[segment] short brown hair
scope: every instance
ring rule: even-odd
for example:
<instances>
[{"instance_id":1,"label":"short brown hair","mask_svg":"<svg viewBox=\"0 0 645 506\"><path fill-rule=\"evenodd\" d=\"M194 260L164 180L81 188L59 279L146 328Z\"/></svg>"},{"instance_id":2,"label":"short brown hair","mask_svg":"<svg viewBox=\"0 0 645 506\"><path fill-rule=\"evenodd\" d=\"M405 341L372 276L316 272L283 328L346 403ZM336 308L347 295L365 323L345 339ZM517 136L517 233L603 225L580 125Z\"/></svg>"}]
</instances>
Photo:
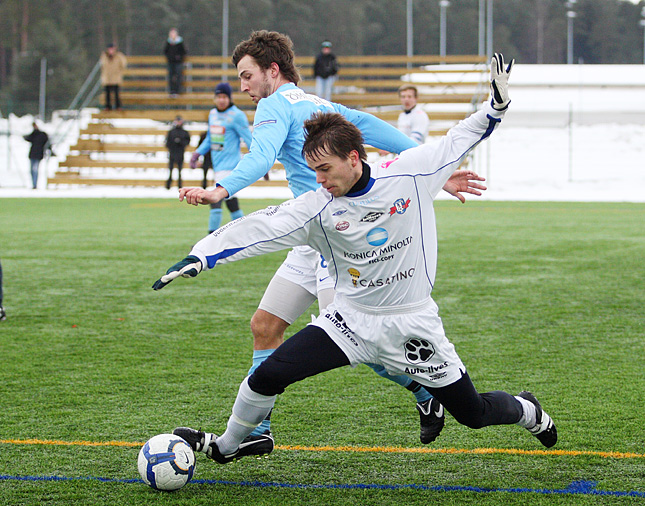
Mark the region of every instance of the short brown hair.
<instances>
[{"instance_id":1,"label":"short brown hair","mask_svg":"<svg viewBox=\"0 0 645 506\"><path fill-rule=\"evenodd\" d=\"M337 156L344 160L348 158L351 151L357 151L361 160L367 160L363 137L359 129L342 115L338 113L327 113L319 111L313 114L310 119L304 121L305 139L302 152L305 157L320 157L326 154Z\"/></svg>"},{"instance_id":2,"label":"short brown hair","mask_svg":"<svg viewBox=\"0 0 645 506\"><path fill-rule=\"evenodd\" d=\"M414 93L415 98L418 98L418 89L413 85L409 84L405 84L401 86L400 86L398 90L399 95L404 91L412 90Z\"/></svg>"},{"instance_id":3,"label":"short brown hair","mask_svg":"<svg viewBox=\"0 0 645 506\"><path fill-rule=\"evenodd\" d=\"M237 67L239 62L243 57L248 55L252 57L261 69L266 70L270 68L272 63L276 63L284 77L290 82L297 84L300 80L300 76L294 62L295 55L293 49L293 43L288 35L273 31L261 30L252 32L250 38L239 43L234 50L232 57L233 64Z\"/></svg>"}]
</instances>

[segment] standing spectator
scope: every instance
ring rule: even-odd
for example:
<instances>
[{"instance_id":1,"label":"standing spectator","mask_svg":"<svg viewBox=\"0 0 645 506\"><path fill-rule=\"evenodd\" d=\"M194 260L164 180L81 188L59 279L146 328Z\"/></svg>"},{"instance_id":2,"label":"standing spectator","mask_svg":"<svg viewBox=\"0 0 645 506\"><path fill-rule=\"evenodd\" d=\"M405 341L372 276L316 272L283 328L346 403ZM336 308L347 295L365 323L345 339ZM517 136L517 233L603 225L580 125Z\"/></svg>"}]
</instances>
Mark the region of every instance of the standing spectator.
<instances>
[{"instance_id":1,"label":"standing spectator","mask_svg":"<svg viewBox=\"0 0 645 506\"><path fill-rule=\"evenodd\" d=\"M127 66L127 60L125 56L122 52L118 51L116 46L112 42L100 56L101 70L101 81L105 89L105 110L112 110L112 105L111 96L114 95L114 105L117 110L121 110L121 103L119 95L119 86L123 84L123 73Z\"/></svg>"},{"instance_id":2,"label":"standing spectator","mask_svg":"<svg viewBox=\"0 0 645 506\"><path fill-rule=\"evenodd\" d=\"M33 189L37 189L37 185L40 161L44 158L45 150L49 141L48 135L39 129L37 123L34 121L32 125L34 130L23 138L32 144L29 152L29 156Z\"/></svg>"},{"instance_id":3,"label":"standing spectator","mask_svg":"<svg viewBox=\"0 0 645 506\"><path fill-rule=\"evenodd\" d=\"M0 321L2 321L6 320L6 313L3 307L3 299L2 280L2 267L0 262Z\"/></svg>"},{"instance_id":4,"label":"standing spectator","mask_svg":"<svg viewBox=\"0 0 645 506\"><path fill-rule=\"evenodd\" d=\"M336 74L338 73L338 64L335 56L331 51L332 43L328 41L323 41L321 51L316 58L314 66L315 86L315 94L327 100L331 100L332 89Z\"/></svg>"},{"instance_id":5,"label":"standing spectator","mask_svg":"<svg viewBox=\"0 0 645 506\"><path fill-rule=\"evenodd\" d=\"M165 188L170 189L172 182L172 174L174 166L176 165L178 170L178 187L181 188L182 184L181 172L183 165L185 148L190 142L190 136L183 127L183 120L181 116L177 116L173 124L173 128L169 132L166 141L166 146L169 151L169 175Z\"/></svg>"},{"instance_id":6,"label":"standing spectator","mask_svg":"<svg viewBox=\"0 0 645 506\"><path fill-rule=\"evenodd\" d=\"M203 170L203 175L202 188L206 189L208 181L207 182L208 170L212 168L212 164L210 151L203 156L203 158L201 166ZM202 144L208 135L208 131L206 131L201 134L198 146Z\"/></svg>"},{"instance_id":7,"label":"standing spectator","mask_svg":"<svg viewBox=\"0 0 645 506\"><path fill-rule=\"evenodd\" d=\"M168 65L168 81L169 93L171 97L175 97L181 92L182 72L183 62L187 53L182 37L178 33L177 28L171 28L164 49L164 53L167 59Z\"/></svg>"},{"instance_id":8,"label":"standing spectator","mask_svg":"<svg viewBox=\"0 0 645 506\"><path fill-rule=\"evenodd\" d=\"M210 154L211 161L214 173L215 184L230 175L242 158L240 150L240 140L244 140L247 146L251 147L252 135L245 113L235 106L232 101L232 90L229 82L220 82L215 89L215 107L210 111L208 121L208 134L193 154L191 158L191 168L195 167L200 156ZM219 201L211 204L209 219L209 233L217 230L220 226L222 218L222 203ZM231 216L231 221L244 216L236 196L232 195L224 200Z\"/></svg>"},{"instance_id":9,"label":"standing spectator","mask_svg":"<svg viewBox=\"0 0 645 506\"><path fill-rule=\"evenodd\" d=\"M418 91L415 86L406 84L399 88L399 96L403 110L399 115L397 127L399 130L419 144L424 144L428 133L429 125L429 118L427 114L421 107L417 105L418 95Z\"/></svg>"}]
</instances>

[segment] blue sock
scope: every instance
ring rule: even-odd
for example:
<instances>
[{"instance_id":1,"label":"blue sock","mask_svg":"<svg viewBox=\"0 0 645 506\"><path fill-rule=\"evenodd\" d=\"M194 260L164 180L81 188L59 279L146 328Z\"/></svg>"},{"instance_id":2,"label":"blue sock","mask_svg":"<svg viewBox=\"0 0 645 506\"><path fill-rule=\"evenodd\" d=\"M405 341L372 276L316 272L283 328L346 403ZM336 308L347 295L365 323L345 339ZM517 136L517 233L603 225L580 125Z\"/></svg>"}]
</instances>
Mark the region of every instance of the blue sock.
<instances>
[{"instance_id":1,"label":"blue sock","mask_svg":"<svg viewBox=\"0 0 645 506\"><path fill-rule=\"evenodd\" d=\"M414 395L418 403L424 402L432 398L432 395L421 385L407 376L401 375L393 376L387 373L387 372L383 366L375 364L366 364L376 372L380 376L396 383L411 391Z\"/></svg>"},{"instance_id":2,"label":"blue sock","mask_svg":"<svg viewBox=\"0 0 645 506\"><path fill-rule=\"evenodd\" d=\"M253 355L253 363L248 373L249 377L255 370L258 366L276 350L270 349L268 350L254 350ZM251 433L251 435L260 435L270 429L270 423L271 411L260 425L254 429Z\"/></svg>"},{"instance_id":3,"label":"blue sock","mask_svg":"<svg viewBox=\"0 0 645 506\"><path fill-rule=\"evenodd\" d=\"M232 221L244 216L243 210L239 209L236 211L231 213L231 221Z\"/></svg>"},{"instance_id":4,"label":"blue sock","mask_svg":"<svg viewBox=\"0 0 645 506\"><path fill-rule=\"evenodd\" d=\"M209 231L213 231L217 230L220 226L222 218L222 208L215 208L210 210L209 221Z\"/></svg>"}]
</instances>

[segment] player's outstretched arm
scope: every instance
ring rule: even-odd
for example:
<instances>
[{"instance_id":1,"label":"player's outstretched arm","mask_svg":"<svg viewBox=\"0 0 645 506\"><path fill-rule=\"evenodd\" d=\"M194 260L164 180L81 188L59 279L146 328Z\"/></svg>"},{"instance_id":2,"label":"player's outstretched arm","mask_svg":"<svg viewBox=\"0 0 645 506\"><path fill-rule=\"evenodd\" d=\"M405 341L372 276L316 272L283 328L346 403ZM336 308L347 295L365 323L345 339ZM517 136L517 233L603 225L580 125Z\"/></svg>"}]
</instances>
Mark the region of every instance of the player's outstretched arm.
<instances>
[{"instance_id":1,"label":"player's outstretched arm","mask_svg":"<svg viewBox=\"0 0 645 506\"><path fill-rule=\"evenodd\" d=\"M462 193L468 193L477 196L481 196L482 195L481 191L485 191L487 188L483 185L478 183L477 181L485 181L485 179L474 172L469 170L456 170L450 177L443 187L443 189L451 195L455 197L463 203L465 203L466 199Z\"/></svg>"},{"instance_id":2,"label":"player's outstretched arm","mask_svg":"<svg viewBox=\"0 0 645 506\"><path fill-rule=\"evenodd\" d=\"M155 290L159 290L178 277L195 277L201 272L203 268L201 260L198 257L190 255L172 266L167 270L166 274L156 281L151 287Z\"/></svg>"},{"instance_id":3,"label":"player's outstretched arm","mask_svg":"<svg viewBox=\"0 0 645 506\"><path fill-rule=\"evenodd\" d=\"M218 186L212 190L206 190L200 187L191 187L181 188L179 191L179 198L180 202L185 199L187 203L196 206L200 204L214 204L228 197L228 193L222 186Z\"/></svg>"}]
</instances>

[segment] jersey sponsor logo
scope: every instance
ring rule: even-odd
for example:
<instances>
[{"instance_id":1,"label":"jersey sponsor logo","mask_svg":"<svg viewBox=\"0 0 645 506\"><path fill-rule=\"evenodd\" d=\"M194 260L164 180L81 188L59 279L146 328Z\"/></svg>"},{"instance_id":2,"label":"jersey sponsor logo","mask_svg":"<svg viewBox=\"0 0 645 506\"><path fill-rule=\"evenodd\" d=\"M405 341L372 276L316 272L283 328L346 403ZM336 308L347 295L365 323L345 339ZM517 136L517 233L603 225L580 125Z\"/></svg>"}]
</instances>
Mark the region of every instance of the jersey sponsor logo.
<instances>
[{"instance_id":1,"label":"jersey sponsor logo","mask_svg":"<svg viewBox=\"0 0 645 506\"><path fill-rule=\"evenodd\" d=\"M310 102L316 105L329 108L333 108L330 102L315 95L308 94L303 91L304 90L296 89L294 90L287 90L279 93L290 103L294 104L305 101Z\"/></svg>"},{"instance_id":2,"label":"jersey sponsor logo","mask_svg":"<svg viewBox=\"0 0 645 506\"><path fill-rule=\"evenodd\" d=\"M404 214L407 209L408 208L410 203L410 199L405 200L401 198L399 198L393 203L393 207L390 208L389 215L391 216L395 213L400 214Z\"/></svg>"},{"instance_id":3,"label":"jersey sponsor logo","mask_svg":"<svg viewBox=\"0 0 645 506\"><path fill-rule=\"evenodd\" d=\"M389 160L381 163L381 168L387 169L392 163L398 160L398 157L391 160Z\"/></svg>"},{"instance_id":4,"label":"jersey sponsor logo","mask_svg":"<svg viewBox=\"0 0 645 506\"><path fill-rule=\"evenodd\" d=\"M406 271L402 271L395 274L391 276L385 278L381 278L370 280L358 280L357 283L362 287L371 288L385 286L390 285L403 280L413 277L416 268L411 268Z\"/></svg>"},{"instance_id":5,"label":"jersey sponsor logo","mask_svg":"<svg viewBox=\"0 0 645 506\"><path fill-rule=\"evenodd\" d=\"M214 123L210 125L210 135L211 151L223 151L225 144L225 137L226 129L224 125Z\"/></svg>"},{"instance_id":6,"label":"jersey sponsor logo","mask_svg":"<svg viewBox=\"0 0 645 506\"><path fill-rule=\"evenodd\" d=\"M360 271L354 268L349 268L348 271L352 279L353 286L357 286L360 276Z\"/></svg>"},{"instance_id":7,"label":"jersey sponsor logo","mask_svg":"<svg viewBox=\"0 0 645 506\"><path fill-rule=\"evenodd\" d=\"M350 329L338 311L334 311L333 316L330 312L325 314L325 318L329 320L354 346L359 347L358 343L353 336L354 336L354 332Z\"/></svg>"},{"instance_id":8,"label":"jersey sponsor logo","mask_svg":"<svg viewBox=\"0 0 645 506\"><path fill-rule=\"evenodd\" d=\"M367 242L372 246L380 246L386 243L388 239L388 233L386 229L378 227L369 231L366 237Z\"/></svg>"},{"instance_id":9,"label":"jersey sponsor logo","mask_svg":"<svg viewBox=\"0 0 645 506\"><path fill-rule=\"evenodd\" d=\"M335 229L338 231L343 231L347 230L350 226L350 223L346 221L341 221L337 223L336 222Z\"/></svg>"},{"instance_id":10,"label":"jersey sponsor logo","mask_svg":"<svg viewBox=\"0 0 645 506\"><path fill-rule=\"evenodd\" d=\"M382 212L370 212L358 221L368 223L376 222L374 221L378 220L384 213Z\"/></svg>"},{"instance_id":11,"label":"jersey sponsor logo","mask_svg":"<svg viewBox=\"0 0 645 506\"><path fill-rule=\"evenodd\" d=\"M412 364L417 364L427 362L434 356L435 352L434 346L427 340L415 337L414 338L408 339L404 345L405 354L406 360Z\"/></svg>"},{"instance_id":12,"label":"jersey sponsor logo","mask_svg":"<svg viewBox=\"0 0 645 506\"><path fill-rule=\"evenodd\" d=\"M353 207L360 206L364 206L369 204L379 199L381 197L377 195L376 196L368 198L368 199L361 200L356 202L352 201L349 202L349 205Z\"/></svg>"},{"instance_id":13,"label":"jersey sponsor logo","mask_svg":"<svg viewBox=\"0 0 645 506\"><path fill-rule=\"evenodd\" d=\"M339 216L346 213L349 210L345 209L344 209L337 211L332 214L332 216Z\"/></svg>"},{"instance_id":14,"label":"jersey sponsor logo","mask_svg":"<svg viewBox=\"0 0 645 506\"><path fill-rule=\"evenodd\" d=\"M410 236L397 242L381 248L360 252L350 252L344 251L343 254L344 258L349 258L353 260L358 260L379 257L383 255L387 255L397 250L405 247L411 244L412 240L412 236Z\"/></svg>"},{"instance_id":15,"label":"jersey sponsor logo","mask_svg":"<svg viewBox=\"0 0 645 506\"><path fill-rule=\"evenodd\" d=\"M269 124L273 124L277 123L277 120L265 120L255 124L254 123L254 128Z\"/></svg>"}]
</instances>

